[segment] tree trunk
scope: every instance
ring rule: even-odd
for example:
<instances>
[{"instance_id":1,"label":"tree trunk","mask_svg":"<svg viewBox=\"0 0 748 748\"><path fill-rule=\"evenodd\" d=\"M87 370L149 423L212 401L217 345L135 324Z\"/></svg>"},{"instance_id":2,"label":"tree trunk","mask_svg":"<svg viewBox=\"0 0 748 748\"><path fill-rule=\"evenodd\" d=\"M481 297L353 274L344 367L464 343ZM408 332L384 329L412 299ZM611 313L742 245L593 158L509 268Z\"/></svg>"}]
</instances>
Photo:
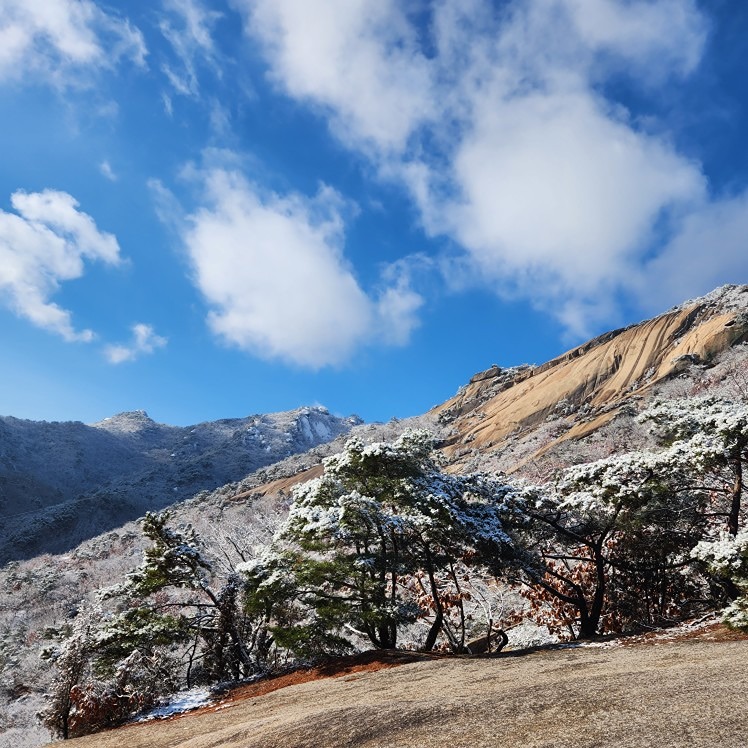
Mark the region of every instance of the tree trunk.
<instances>
[{"instance_id":1,"label":"tree trunk","mask_svg":"<svg viewBox=\"0 0 748 748\"><path fill-rule=\"evenodd\" d=\"M605 560L602 554L602 547L604 543L604 539L600 539L591 549L594 555L596 575L596 583L592 603L586 615L586 619L580 619L580 638L588 638L597 636L604 605L606 590L606 579Z\"/></svg>"},{"instance_id":2,"label":"tree trunk","mask_svg":"<svg viewBox=\"0 0 748 748\"><path fill-rule=\"evenodd\" d=\"M579 606L580 620L580 627L578 637L580 639L589 639L594 638L597 634L598 621L593 618L588 611L586 603L582 602Z\"/></svg>"},{"instance_id":3,"label":"tree trunk","mask_svg":"<svg viewBox=\"0 0 748 748\"><path fill-rule=\"evenodd\" d=\"M442 626L443 620L443 612L440 606L436 612L435 619L430 629L423 647L423 652L429 652L433 649Z\"/></svg>"},{"instance_id":4,"label":"tree trunk","mask_svg":"<svg viewBox=\"0 0 748 748\"><path fill-rule=\"evenodd\" d=\"M377 627L375 636L370 634L370 639L377 649L394 649L396 645L396 640L393 634L393 626L389 623L385 623Z\"/></svg>"},{"instance_id":5,"label":"tree trunk","mask_svg":"<svg viewBox=\"0 0 748 748\"><path fill-rule=\"evenodd\" d=\"M739 517L741 505L741 500L743 488L743 470L741 456L739 453L737 458L732 461L732 465L735 477L731 493L731 503L728 521L728 531L733 537L737 535L739 528Z\"/></svg>"},{"instance_id":6,"label":"tree trunk","mask_svg":"<svg viewBox=\"0 0 748 748\"><path fill-rule=\"evenodd\" d=\"M61 736L63 740L67 740L69 737L69 717L70 707L68 707L62 715L61 722Z\"/></svg>"},{"instance_id":7,"label":"tree trunk","mask_svg":"<svg viewBox=\"0 0 748 748\"><path fill-rule=\"evenodd\" d=\"M435 644L442 627L443 619L443 609L439 595L434 574L431 552L427 543L425 546L425 557L428 576L436 613L434 622L432 624L423 647L423 651L430 652L433 648Z\"/></svg>"}]
</instances>

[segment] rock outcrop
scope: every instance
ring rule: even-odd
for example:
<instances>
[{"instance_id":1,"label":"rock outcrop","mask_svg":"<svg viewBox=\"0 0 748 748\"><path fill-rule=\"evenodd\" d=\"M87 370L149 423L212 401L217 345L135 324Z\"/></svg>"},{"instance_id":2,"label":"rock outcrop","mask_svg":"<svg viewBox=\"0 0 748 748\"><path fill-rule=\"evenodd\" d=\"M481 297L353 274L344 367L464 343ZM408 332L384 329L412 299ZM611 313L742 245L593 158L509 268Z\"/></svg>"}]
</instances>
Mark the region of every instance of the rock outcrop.
<instances>
[{"instance_id":1,"label":"rock outcrop","mask_svg":"<svg viewBox=\"0 0 748 748\"><path fill-rule=\"evenodd\" d=\"M721 352L748 339L748 286L725 286L700 299L688 302L653 319L604 334L540 366L524 366L504 370L496 366L477 374L452 398L432 411L441 421L452 426L453 434L444 444L444 451L452 457L466 445L481 451L501 448L507 441L557 416L566 420L567 427L556 442L585 436L609 422L631 400L642 396L654 386L692 366L707 366Z\"/></svg>"}]
</instances>

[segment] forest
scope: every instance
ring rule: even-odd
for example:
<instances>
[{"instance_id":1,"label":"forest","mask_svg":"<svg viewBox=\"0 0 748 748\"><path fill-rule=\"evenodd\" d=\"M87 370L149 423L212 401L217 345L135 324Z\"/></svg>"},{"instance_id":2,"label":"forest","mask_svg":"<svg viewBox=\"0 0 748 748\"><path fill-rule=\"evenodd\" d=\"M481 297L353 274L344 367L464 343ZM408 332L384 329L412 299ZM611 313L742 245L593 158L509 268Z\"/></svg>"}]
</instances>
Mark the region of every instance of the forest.
<instances>
[{"instance_id":1,"label":"forest","mask_svg":"<svg viewBox=\"0 0 748 748\"><path fill-rule=\"evenodd\" d=\"M709 396L652 401L636 418L651 433L651 448L621 453L555 470L543 481L488 473L451 474L434 448L434 436L424 429L407 430L393 441L368 444L352 438L341 453L325 458L323 475L295 487L289 507L267 516L262 533L255 521L219 529L206 540L176 515L149 513L141 523L148 544L141 564L117 583L100 590L64 624L47 630L44 657L55 667L55 682L41 719L58 738L75 737L116 725L182 688L240 682L365 648L474 653L501 649L511 628L530 621L561 640L588 639L668 627L718 609L727 626L748 630L748 536L744 507L744 472L748 458L748 405L745 398Z\"/></svg>"}]
</instances>

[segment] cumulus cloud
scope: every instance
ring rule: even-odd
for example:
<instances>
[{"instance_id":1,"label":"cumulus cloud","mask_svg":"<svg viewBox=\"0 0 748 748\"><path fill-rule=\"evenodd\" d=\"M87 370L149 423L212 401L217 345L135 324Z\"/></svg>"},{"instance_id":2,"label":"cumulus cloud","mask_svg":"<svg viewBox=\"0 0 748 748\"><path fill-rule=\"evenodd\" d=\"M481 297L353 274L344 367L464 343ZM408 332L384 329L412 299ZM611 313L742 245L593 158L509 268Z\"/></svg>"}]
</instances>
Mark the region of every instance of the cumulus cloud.
<instances>
[{"instance_id":1,"label":"cumulus cloud","mask_svg":"<svg viewBox=\"0 0 748 748\"><path fill-rule=\"evenodd\" d=\"M109 363L116 364L133 361L141 356L150 354L167 345L167 339L156 334L152 326L147 324L139 323L132 326L132 334L131 341L127 344L115 344L105 346L104 353Z\"/></svg>"},{"instance_id":2,"label":"cumulus cloud","mask_svg":"<svg viewBox=\"0 0 748 748\"><path fill-rule=\"evenodd\" d=\"M58 85L66 85L76 80L81 71L110 67L125 56L139 65L144 64L146 48L142 33L125 19L105 12L90 0L47 0L43 2L24 0L0 0L0 82L5 80L26 79L38 75Z\"/></svg>"},{"instance_id":3,"label":"cumulus cloud","mask_svg":"<svg viewBox=\"0 0 748 748\"><path fill-rule=\"evenodd\" d=\"M459 195L443 200L438 190L431 190L423 207L433 227L451 235L467 250L484 277L511 283L546 307L553 305L561 317L565 304L592 301L602 293L609 294L613 287L632 273L659 217L672 206L701 200L705 187L701 172L661 140L633 132L626 124L611 117L600 103L586 95L546 95L525 97L476 114L474 130L465 137L454 155L452 177L460 188ZM581 336L589 333L585 326L574 325L572 332Z\"/></svg>"},{"instance_id":4,"label":"cumulus cloud","mask_svg":"<svg viewBox=\"0 0 748 748\"><path fill-rule=\"evenodd\" d=\"M418 47L417 36L396 0L330 0L324 3L311 3L304 0L233 0L233 5L245 14L250 31L264 47L271 63L273 80L290 95L323 107L339 136L352 144L397 152L403 149L413 128L435 112L427 61Z\"/></svg>"},{"instance_id":5,"label":"cumulus cloud","mask_svg":"<svg viewBox=\"0 0 748 748\"><path fill-rule=\"evenodd\" d=\"M483 0L441 0L428 5L426 30L408 15L409 4L368 0L329 2L322 11L301 0L232 0L245 17L247 32L263 48L273 81L290 96L327 115L334 134L348 147L359 149L373 159L384 179L397 180L412 196L427 234L449 236L463 252L475 283L490 283L499 294L520 294L552 313L575 335L586 335L590 327L615 314L617 294L636 293L644 266L661 251L664 258L687 251L685 238L701 224L683 219L689 215L710 215L708 186L701 167L678 151L662 128L650 130L604 92L611 76L626 77L631 85L651 91L693 72L701 61L709 24L694 0L517 0L499 5ZM675 238L664 248L662 237L669 229Z\"/></svg>"},{"instance_id":6,"label":"cumulus cloud","mask_svg":"<svg viewBox=\"0 0 748 748\"><path fill-rule=\"evenodd\" d=\"M344 227L342 198L333 190L324 186L313 199L295 193L283 196L262 191L234 170L214 169L204 175L205 205L187 217L182 236L192 265L195 283L212 309L207 320L214 333L229 344L268 359L277 359L312 368L344 363L361 344L376 338L402 344L413 326L418 301L406 278L400 277L376 299L371 299L359 284L344 256Z\"/></svg>"},{"instance_id":7,"label":"cumulus cloud","mask_svg":"<svg viewBox=\"0 0 748 748\"><path fill-rule=\"evenodd\" d=\"M93 219L79 209L77 201L68 193L50 190L37 193L15 192L11 197L11 204L16 213L0 211L0 300L18 315L27 319L37 326L55 333L69 341L91 341L95 334L90 330L77 330L73 327L71 312L52 302L51 298L62 282L79 278L84 274L86 260L99 261L112 265L120 263L119 246L115 237L98 229Z\"/></svg>"}]
</instances>

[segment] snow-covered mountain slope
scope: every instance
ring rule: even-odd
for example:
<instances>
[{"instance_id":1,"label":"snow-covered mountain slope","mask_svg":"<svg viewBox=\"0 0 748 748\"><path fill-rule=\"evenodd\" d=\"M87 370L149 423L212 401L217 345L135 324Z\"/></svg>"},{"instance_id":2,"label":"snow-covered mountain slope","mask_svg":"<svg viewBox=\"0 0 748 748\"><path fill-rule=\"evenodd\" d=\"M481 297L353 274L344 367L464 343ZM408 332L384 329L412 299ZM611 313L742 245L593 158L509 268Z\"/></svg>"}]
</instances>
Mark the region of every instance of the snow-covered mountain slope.
<instances>
[{"instance_id":1,"label":"snow-covered mountain slope","mask_svg":"<svg viewBox=\"0 0 748 748\"><path fill-rule=\"evenodd\" d=\"M356 417L340 418L317 406L287 412L208 422L184 428L155 423L144 411L122 413L94 424L34 422L5 416L0 420L0 561L68 549L84 539L119 525L152 509L161 508L205 490L241 479L256 470L344 435L361 420Z\"/></svg>"},{"instance_id":2,"label":"snow-covered mountain slope","mask_svg":"<svg viewBox=\"0 0 748 748\"><path fill-rule=\"evenodd\" d=\"M710 393L748 400L748 286L731 286L685 304L654 319L603 335L545 364L501 370L496 366L474 377L452 400L418 418L381 424L353 424L357 419L336 419L321 409L303 409L289 413L204 424L184 429L159 425L141 412L121 414L96 424L42 424L0 418L0 496L5 501L4 512L15 534L5 546L31 555L34 551L72 549L63 555L34 558L0 567L0 586L8 592L0 602L0 727L13 734L15 745L38 745L31 726L50 675L39 659L41 632L73 615L79 602L138 564L145 541L136 522L127 522L149 509L169 505L177 523L192 523L199 536L221 548L221 534L239 533L248 544L266 544L287 508L292 486L319 473L323 458L340 451L351 434L365 442L394 440L408 426L430 428L441 441L441 458L450 470L535 471L544 480L560 467L646 446L647 432L632 417L651 397L667 398ZM31 486L40 506L26 506ZM91 537L73 550L71 543L77 538ZM17 742L28 733L30 743Z\"/></svg>"}]
</instances>

